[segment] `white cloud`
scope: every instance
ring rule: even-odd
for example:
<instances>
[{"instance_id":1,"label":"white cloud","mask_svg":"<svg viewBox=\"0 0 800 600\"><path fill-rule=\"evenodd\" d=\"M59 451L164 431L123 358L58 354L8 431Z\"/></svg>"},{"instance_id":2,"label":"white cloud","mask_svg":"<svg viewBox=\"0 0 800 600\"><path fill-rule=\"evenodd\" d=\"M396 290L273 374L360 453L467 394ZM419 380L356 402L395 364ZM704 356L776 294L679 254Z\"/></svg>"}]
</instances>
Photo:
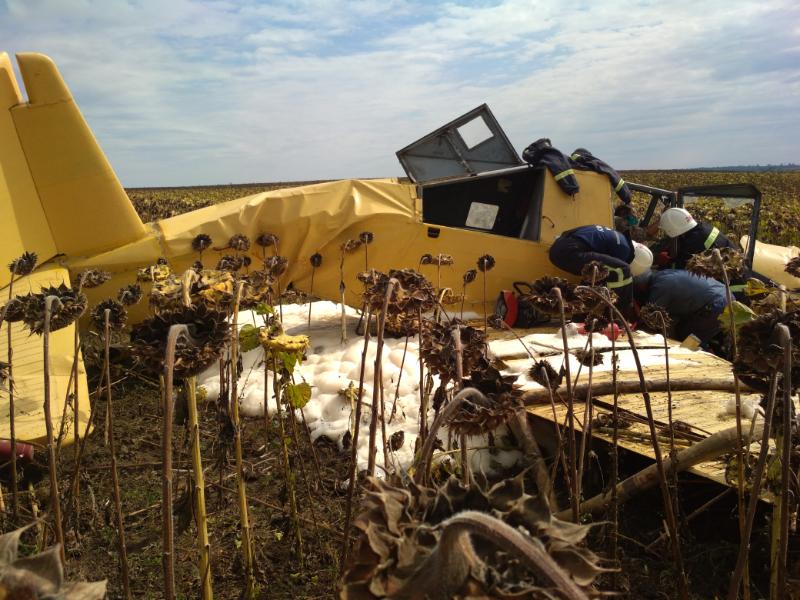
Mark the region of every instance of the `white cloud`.
<instances>
[{"instance_id":1,"label":"white cloud","mask_svg":"<svg viewBox=\"0 0 800 600\"><path fill-rule=\"evenodd\" d=\"M393 151L486 100L519 150L538 137L549 137L566 152L583 145L618 168L689 166L800 161L800 35L796 27L800 10L793 2L749 2L595 3L513 0L479 4L412 2L305 0L298 2L229 2L89 0L10 0L0 6L0 51L41 50L54 58L125 185L190 184L401 175Z\"/></svg>"}]
</instances>

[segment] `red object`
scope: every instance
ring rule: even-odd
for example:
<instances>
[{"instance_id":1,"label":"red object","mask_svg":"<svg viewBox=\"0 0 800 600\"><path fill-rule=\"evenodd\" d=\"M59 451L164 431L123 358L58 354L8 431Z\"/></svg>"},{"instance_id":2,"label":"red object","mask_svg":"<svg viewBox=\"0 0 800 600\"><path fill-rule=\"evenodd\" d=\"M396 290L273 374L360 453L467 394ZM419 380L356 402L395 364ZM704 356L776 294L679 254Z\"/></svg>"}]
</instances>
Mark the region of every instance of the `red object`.
<instances>
[{"instance_id":1,"label":"red object","mask_svg":"<svg viewBox=\"0 0 800 600\"><path fill-rule=\"evenodd\" d=\"M17 459L20 460L32 461L34 454L34 447L30 444L17 441L16 444L16 449ZM12 447L11 440L5 439L0 439L0 460L5 461L10 460L12 455L11 450Z\"/></svg>"},{"instance_id":2,"label":"red object","mask_svg":"<svg viewBox=\"0 0 800 600\"><path fill-rule=\"evenodd\" d=\"M656 255L654 262L659 266L665 266L670 263L672 259L670 256L668 251L663 251Z\"/></svg>"},{"instance_id":3,"label":"red object","mask_svg":"<svg viewBox=\"0 0 800 600\"><path fill-rule=\"evenodd\" d=\"M518 313L518 302L517 298L513 292L508 290L501 290L501 299L505 306L505 313L503 316L503 320L509 327L513 327L517 321Z\"/></svg>"},{"instance_id":4,"label":"red object","mask_svg":"<svg viewBox=\"0 0 800 600\"><path fill-rule=\"evenodd\" d=\"M601 333L609 339L615 341L621 336L622 330L616 323L612 323L607 326L603 329ZM585 328L585 324L581 323L579 326L578 332L583 335L587 335L588 333Z\"/></svg>"}]
</instances>

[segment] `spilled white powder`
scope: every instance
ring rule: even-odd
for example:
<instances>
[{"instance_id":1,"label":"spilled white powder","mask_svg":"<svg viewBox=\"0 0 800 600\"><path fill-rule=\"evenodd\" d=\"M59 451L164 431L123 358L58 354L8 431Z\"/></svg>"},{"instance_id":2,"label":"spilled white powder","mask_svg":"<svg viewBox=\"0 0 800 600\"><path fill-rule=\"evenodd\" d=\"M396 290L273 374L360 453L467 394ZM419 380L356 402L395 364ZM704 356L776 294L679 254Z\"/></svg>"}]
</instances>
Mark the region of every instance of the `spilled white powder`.
<instances>
[{"instance_id":1,"label":"spilled white powder","mask_svg":"<svg viewBox=\"0 0 800 600\"><path fill-rule=\"evenodd\" d=\"M353 409L343 393L351 383L358 389L364 338L354 333L359 318L355 310L346 307L348 341L341 343L341 305L321 300L312 305L312 328L307 327L308 304L283 306L283 325L288 334L308 334L311 342L306 361L295 370L295 382L305 381L312 386L312 396L303 410L313 440L323 436L343 447L342 441L354 417ZM382 354L383 381L387 439L402 430L404 438L403 446L389 454L393 469L406 469L412 464L419 425L419 388L420 370L417 338L409 339L404 360L405 338L385 338ZM244 369L238 385L241 416L253 419L263 417L265 391L264 352L259 348L242 355ZM363 406L357 450L359 469L365 468L368 461L368 438L373 398L374 366L377 344L373 336L368 345L363 388ZM499 449L489 453L487 436L473 436L468 439L472 469L490 473L499 467L511 467L521 456L520 451ZM492 340L489 345L491 354L499 357L512 356L504 373L517 375L516 383L525 390L541 387L527 376L532 362L530 358L517 358L525 351L517 340ZM544 358L558 371L564 358L559 352L563 348L561 334L557 333L533 333L522 339L531 351L552 354ZM219 369L215 366L198 377L198 383L206 389L208 400L215 401L219 394ZM665 364L662 349L644 349L639 352L643 367ZM620 372L635 371L635 362L621 337L618 346ZM588 339L573 326L568 328L568 345L571 350L583 349ZM636 344L661 346L663 337L636 333ZM250 310L239 313L239 325L259 324L261 319ZM693 352L680 348L670 348L670 363L683 362L678 356L689 357ZM272 372L266 385L269 389L267 407L270 415L277 413L272 388ZM592 334L595 349L608 349L612 344L604 335ZM383 464L382 439L379 424L376 461L380 468ZM610 370L610 353L606 353L604 364L595 367L595 371ZM579 365L578 360L570 353L570 367L574 377ZM448 438L447 428L443 427L437 435L445 444ZM493 433L499 441L506 431L504 427ZM432 423L434 412L430 408L427 423ZM390 417L396 399L395 417ZM434 378L434 390L438 385L438 378ZM376 473L381 476L384 472L379 468Z\"/></svg>"},{"instance_id":2,"label":"spilled white powder","mask_svg":"<svg viewBox=\"0 0 800 600\"><path fill-rule=\"evenodd\" d=\"M323 436L336 442L342 450L342 438L350 428L354 412L344 393L351 383L358 389L364 340L354 332L359 318L355 310L346 308L348 340L341 344L341 305L323 301L313 303L311 330L307 327L308 305L288 305L283 307L283 325L288 334L308 334L311 342L306 361L295 370L295 382L305 381L312 386L312 396L303 410L313 440ZM407 469L412 464L419 425L419 393L420 371L417 339L409 339L404 360L405 338L385 338L382 353L382 370L387 438L398 432L403 431L404 441L399 449L390 453L391 466L396 469ZM263 417L265 389L264 352L259 348L242 355L244 369L238 384L241 416L248 418ZM371 415L377 342L373 336L368 345L363 387L363 408L357 449L359 468L365 468L368 461L369 426ZM511 467L521 454L515 450L488 451L486 435L468 438L472 468L489 473L497 466ZM198 376L198 383L206 389L208 400L213 401L219 397L219 369L215 366ZM272 372L269 372L267 410L271 416L277 411L272 390ZM260 317L249 311L239 313L239 325L260 323ZM378 425L376 464L383 466L381 429ZM445 444L448 438L447 427L442 427L437 435ZM430 408L427 422L431 424L435 413ZM389 418L396 398L395 418ZM504 429L494 433L497 440L503 434ZM438 378L434 377L434 390L439 385ZM380 467L376 474L382 475Z\"/></svg>"}]
</instances>

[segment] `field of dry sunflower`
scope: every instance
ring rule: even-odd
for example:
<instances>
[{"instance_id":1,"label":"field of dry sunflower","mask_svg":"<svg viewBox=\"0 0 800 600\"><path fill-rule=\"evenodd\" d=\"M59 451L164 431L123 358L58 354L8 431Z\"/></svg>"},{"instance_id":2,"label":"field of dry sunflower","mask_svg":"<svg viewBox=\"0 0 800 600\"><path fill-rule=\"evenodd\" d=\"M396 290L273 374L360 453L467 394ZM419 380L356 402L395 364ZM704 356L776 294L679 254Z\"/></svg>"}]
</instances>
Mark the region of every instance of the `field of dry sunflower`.
<instances>
[{"instance_id":1,"label":"field of dry sunflower","mask_svg":"<svg viewBox=\"0 0 800 600\"><path fill-rule=\"evenodd\" d=\"M180 323L193 322L193 335L202 337L206 323L219 334L223 315L209 316L207 306L189 313L175 305L181 287L164 262L142 269L140 281L152 283L149 302L156 315L116 348L143 355L141 371L132 368L123 352L111 367L96 343L124 324L124 306L142 299L128 288L91 310L96 332L84 348L96 412L96 430L74 472L69 460L31 463L21 479L20 498L26 522L59 501L48 491L71 479L63 530L49 534L49 516L22 536L22 550L29 554L41 539L63 539L69 580L109 578L109 597L161 598L166 590L161 574L164 515L171 514L169 539L175 597L200 597L200 587L212 584L217 598L324 598L336 596L342 531L356 530L358 539L344 570L344 599L378 597L400 590L445 586L442 571L461 578L458 547L469 530L507 545L499 552L478 544L475 564L490 564L486 572L470 570L465 583L471 597L539 598L547 579L568 598L596 597L597 589L614 589L631 598L662 598L676 595L676 570L666 552L643 551L639 539L656 538L664 525L656 505L672 506L669 492L646 494L625 506L611 536L608 528L556 525L539 490L553 489L540 461L490 487L482 473L432 473L428 462L437 442L437 417L419 454L414 486L398 479L363 482L371 494L351 513L349 490L340 484L353 477L356 461L327 442L313 444L283 428L295 419L273 418L238 428L239 417L209 403L195 410L194 387L186 362L218 351L205 348L230 345L229 380L234 382L239 346L223 335L210 335L204 345L182 347L165 383L159 383L164 330L182 326L169 319L181 311ZM485 349L481 330L454 320L447 326L420 321L424 363L445 382L432 397L434 404L449 394L445 410L458 435L512 421L520 392L483 358ZM738 552L734 497L730 495L710 508L701 523L681 533L687 583L685 598L712 598L725 588ZM629 180L670 189L686 185L742 181L754 183L765 193L761 240L776 243L797 243L800 173L710 173L665 171L624 173ZM150 221L251 194L301 184L284 183L128 190L143 219ZM372 309L412 322L417 308L405 306L391 286L397 278L403 290L422 287L411 272L372 273L365 298ZM230 263L204 272L191 289L212 305L231 303L231 297L217 298L218 284L238 282L241 301L266 294L252 273L243 276ZM27 295L20 316L37 333L40 313L50 315L45 296L56 296L62 313L82 299L80 288L103 284L103 273L86 274L77 289L54 289L41 296ZM298 386L291 378L285 336L265 325L256 342L271 348L276 384L292 413ZM185 379L168 453L161 448L162 435L153 421L174 422L162 411L159 392L170 398L174 377ZM753 585L763 589L769 577L764 521L759 520L751 536ZM738 234L744 216L707 202L697 215ZM675 493L687 514L708 495L699 482L687 478ZM743 352L760 358L776 323L758 321L763 330ZM583 493L591 494L606 485L587 476L585 489L565 475L575 510ZM535 578L514 559L514 553L549 567ZM514 534L519 525L547 541L547 552ZM235 259L249 248L250 241L238 233L228 242ZM621 571L587 549L611 546ZM619 472L635 472L643 466L631 457L619 457ZM200 257L212 240L201 234L191 244ZM773 373L781 360L770 355L757 375ZM277 256L277 238L264 233L254 243L274 247ZM577 299L573 312L584 312L595 295ZM395 554L426 569L410 570L391 558ZM571 573L572 591L559 584L563 568ZM477 263L481 271L489 270L495 259L485 254ZM25 272L24 256L8 267L17 275ZM111 419L111 390L101 384L102 376L113 382L114 415ZM546 375L547 387L559 385L556 372ZM278 262L264 258L264 269L278 269ZM468 395L457 391L461 384L476 388ZM795 337L798 325L795 312L789 324ZM167 483L157 474L162 470L175 476ZM315 477L307 477L305 465L315 465ZM560 459L572 470L577 459ZM451 337L461 352L449 352ZM83 501L75 501L77 488L84 491ZM551 302L549 288L539 300ZM203 545L201 529L212 541ZM116 549L128 547L127 559ZM491 505L496 519L485 515Z\"/></svg>"}]
</instances>

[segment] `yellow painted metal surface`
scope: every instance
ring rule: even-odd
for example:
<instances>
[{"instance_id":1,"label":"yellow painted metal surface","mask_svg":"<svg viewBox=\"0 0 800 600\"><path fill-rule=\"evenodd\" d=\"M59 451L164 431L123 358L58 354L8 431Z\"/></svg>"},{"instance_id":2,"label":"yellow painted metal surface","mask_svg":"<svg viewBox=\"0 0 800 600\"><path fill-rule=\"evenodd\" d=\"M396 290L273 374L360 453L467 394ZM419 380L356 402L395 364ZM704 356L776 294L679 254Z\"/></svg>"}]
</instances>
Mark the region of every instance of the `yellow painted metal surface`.
<instances>
[{"instance_id":1,"label":"yellow painted metal surface","mask_svg":"<svg viewBox=\"0 0 800 600\"><path fill-rule=\"evenodd\" d=\"M46 439L44 415L43 376L43 340L41 336L33 334L21 323L12 323L13 374L16 435L19 440L43 443ZM60 430L73 362L74 325L52 332L50 337L51 409L55 432ZM15 282L14 289L21 293L30 291L37 292L44 286L65 283L69 286L69 274L66 269L51 266L41 268L32 274ZM79 404L80 434L82 434L89 416L88 390L83 362L79 359ZM0 391L0 438L9 438L9 396L7 388ZM67 409L66 416L64 444L74 442L73 415L72 409ZM7 361L7 323L3 323L0 333L0 361Z\"/></svg>"},{"instance_id":2,"label":"yellow painted metal surface","mask_svg":"<svg viewBox=\"0 0 800 600\"><path fill-rule=\"evenodd\" d=\"M0 196L0 259L5 265L24 250L36 252L42 261L59 254L86 256L132 242L145 235L145 229L109 163L78 108L54 63L46 56L34 52L16 55L29 101L24 102L8 56L4 52L0 57ZM8 284L9 272L0 268L0 285Z\"/></svg>"}]
</instances>

